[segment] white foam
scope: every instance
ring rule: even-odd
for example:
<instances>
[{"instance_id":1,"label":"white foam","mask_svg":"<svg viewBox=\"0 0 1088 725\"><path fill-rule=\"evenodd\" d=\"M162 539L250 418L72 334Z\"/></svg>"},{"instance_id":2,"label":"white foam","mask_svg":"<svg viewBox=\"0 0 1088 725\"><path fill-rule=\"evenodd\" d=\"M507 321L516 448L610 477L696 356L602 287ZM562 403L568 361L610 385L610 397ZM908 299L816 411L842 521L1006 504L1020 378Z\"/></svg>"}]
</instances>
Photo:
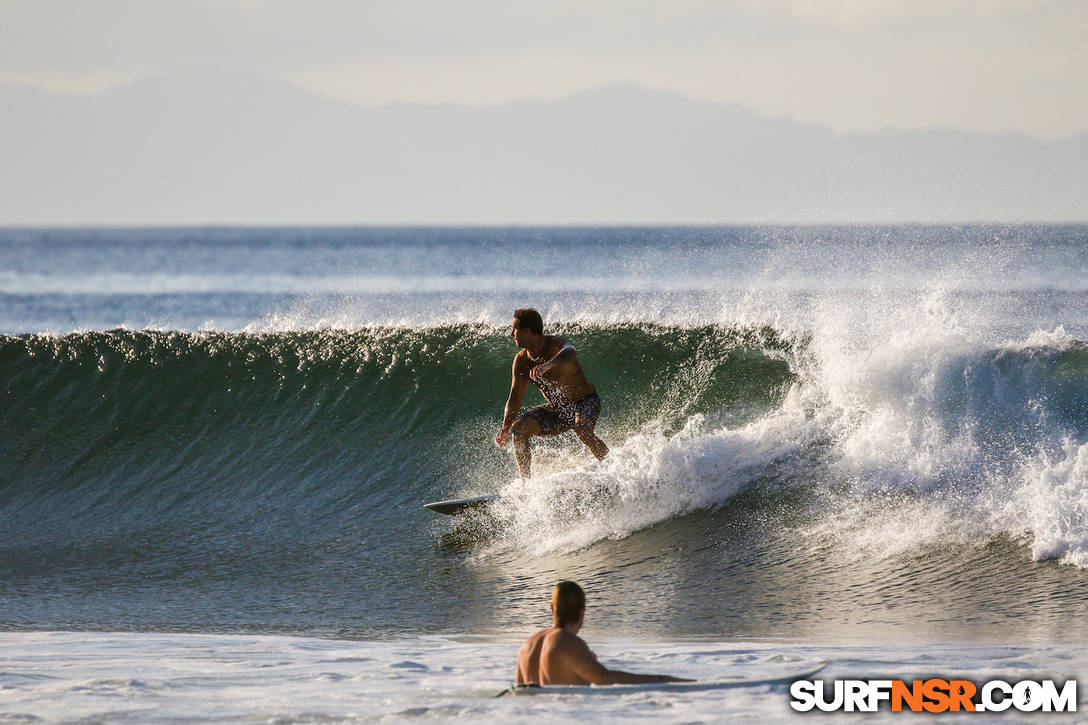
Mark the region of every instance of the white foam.
<instances>
[{"instance_id":1,"label":"white foam","mask_svg":"<svg viewBox=\"0 0 1088 725\"><path fill-rule=\"evenodd\" d=\"M603 538L617 538L676 515L723 503L802 451L814 431L802 409L790 404L780 412L737 429L711 428L700 414L691 417L682 431L669 437L653 424L613 449L604 461L515 482L506 487L495 512L504 522L506 542L531 551L571 551Z\"/></svg>"},{"instance_id":2,"label":"white foam","mask_svg":"<svg viewBox=\"0 0 1088 725\"><path fill-rule=\"evenodd\" d=\"M106 633L0 632L0 719L9 722L127 721L145 723L190 723L399 722L408 720L453 718L473 722L533 723L557 721L603 723L635 718L657 723L710 722L743 719L758 723L792 719L787 686L769 685L686 693L642 692L604 697L592 694L494 698L510 684L521 634L498 639L431 636L382 641L352 641L275 636ZM827 661L822 678L876 677L906 679L944 674L981 681L998 677L1013 681L1047 675L1063 680L1083 672L1088 662L1083 648L927 644L903 645L634 640L600 639L583 630L583 634L606 666L640 672L662 672L704 680L740 676L753 680ZM807 714L796 716L799 722L837 722L842 717ZM875 716L876 721L900 722L902 714L885 711Z\"/></svg>"},{"instance_id":3,"label":"white foam","mask_svg":"<svg viewBox=\"0 0 1088 725\"><path fill-rule=\"evenodd\" d=\"M1057 558L1062 562L1088 569L1088 443L1077 445L1067 439L1058 460L1051 462L1044 453L1037 462L1027 467L1023 474L1023 484L1006 504L1005 511L1010 520L1009 526L1021 525L1027 527L1033 535L1032 554L1036 560Z\"/></svg>"},{"instance_id":4,"label":"white foam","mask_svg":"<svg viewBox=\"0 0 1088 725\"><path fill-rule=\"evenodd\" d=\"M1088 541L1088 484L1077 447L1066 441L1064 457L1054 464L1047 462L1071 433L1070 424L1058 411L1064 391L1058 356L1075 342L1061 326L1050 332L1037 330L1018 341L993 342L985 323L986 310L959 307L938 289L907 303L903 297L870 298L866 305L823 304L812 313L816 322L811 344L797 364L803 379L800 398L830 443L822 460L840 486L818 523L805 532L836 541L845 554L893 557L938 544L954 544L1004 533L1019 537L1027 529L1036 558L1060 556L1062 561L1085 566Z\"/></svg>"},{"instance_id":5,"label":"white foam","mask_svg":"<svg viewBox=\"0 0 1088 725\"><path fill-rule=\"evenodd\" d=\"M804 485L810 504L822 513L820 522L801 532L834 541L847 553L893 557L938 544L1028 532L1035 556L1088 567L1088 485L1085 443L1060 408L1070 383L1061 369L1061 355L1077 343L1063 327L1033 331L1018 340L994 337L984 308L965 308L942 289L908 294L873 290L862 296L821 297L790 311L759 295L749 296L744 322L774 320L780 333L797 339L788 359L799 380L772 413L737 429L713 428L696 415L679 435L668 436L652 426L626 440L602 463L561 471L507 488L501 515L508 521L507 542L529 550L572 550L602 538L621 537L679 514L722 504L757 481L773 479L772 486Z\"/></svg>"},{"instance_id":6,"label":"white foam","mask_svg":"<svg viewBox=\"0 0 1088 725\"><path fill-rule=\"evenodd\" d=\"M1051 331L1039 330L1032 332L1022 344L1011 343L1010 348L1015 349L1042 347L1047 347L1059 350L1067 350L1075 341L1072 335L1067 332L1064 325L1060 325Z\"/></svg>"}]
</instances>

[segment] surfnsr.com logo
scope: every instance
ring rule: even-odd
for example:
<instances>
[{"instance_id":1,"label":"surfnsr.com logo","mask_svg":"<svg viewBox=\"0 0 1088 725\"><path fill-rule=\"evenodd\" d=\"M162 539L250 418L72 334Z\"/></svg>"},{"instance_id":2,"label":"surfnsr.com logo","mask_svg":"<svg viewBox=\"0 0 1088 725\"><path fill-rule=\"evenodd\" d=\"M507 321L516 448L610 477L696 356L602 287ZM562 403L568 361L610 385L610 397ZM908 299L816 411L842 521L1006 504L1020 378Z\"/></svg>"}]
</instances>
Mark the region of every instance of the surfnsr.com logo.
<instances>
[{"instance_id":1,"label":"surfnsr.com logo","mask_svg":"<svg viewBox=\"0 0 1088 725\"><path fill-rule=\"evenodd\" d=\"M925 680L834 680L826 684L821 680L797 680L790 686L791 706L796 711L806 712L815 709L823 711L876 712L887 702L894 713L903 711L935 713L948 712L1000 712L1012 708L1021 712L1075 712L1077 704L1077 680L1068 680L1059 687L1053 680L1007 682L1000 680L991 680L979 686L968 680L949 680L934 678Z\"/></svg>"}]
</instances>

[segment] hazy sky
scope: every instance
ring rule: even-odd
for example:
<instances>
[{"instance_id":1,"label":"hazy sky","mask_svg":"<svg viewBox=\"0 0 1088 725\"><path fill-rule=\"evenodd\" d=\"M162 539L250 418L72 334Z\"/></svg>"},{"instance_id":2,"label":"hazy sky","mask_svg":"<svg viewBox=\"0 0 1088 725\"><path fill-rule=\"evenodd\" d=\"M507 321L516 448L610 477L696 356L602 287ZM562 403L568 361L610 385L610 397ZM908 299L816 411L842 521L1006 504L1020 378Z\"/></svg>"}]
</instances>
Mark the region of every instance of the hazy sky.
<instances>
[{"instance_id":1,"label":"hazy sky","mask_svg":"<svg viewBox=\"0 0 1088 725\"><path fill-rule=\"evenodd\" d=\"M707 100L739 102L762 112L829 124L840 131L941 126L995 131L1016 130L1051 139L1088 130L1088 0L677 0L653 2L630 0L522 2L514 0L391 0L387 2L316 0L0 0L0 82L36 85L46 90L91 92L160 71L197 66L259 71L293 80L323 94L367 104L401 101L492 103L528 98L546 99L615 81L630 81Z\"/></svg>"}]
</instances>

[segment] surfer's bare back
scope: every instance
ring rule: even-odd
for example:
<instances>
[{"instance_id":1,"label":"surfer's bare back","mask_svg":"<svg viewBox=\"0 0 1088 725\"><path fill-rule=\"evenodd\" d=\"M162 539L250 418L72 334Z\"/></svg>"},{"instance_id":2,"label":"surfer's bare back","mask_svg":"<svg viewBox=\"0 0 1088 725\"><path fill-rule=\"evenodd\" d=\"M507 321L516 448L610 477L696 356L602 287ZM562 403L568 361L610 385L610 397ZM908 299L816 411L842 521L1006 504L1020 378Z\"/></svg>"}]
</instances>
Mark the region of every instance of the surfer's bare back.
<instances>
[{"instance_id":1,"label":"surfer's bare back","mask_svg":"<svg viewBox=\"0 0 1088 725\"><path fill-rule=\"evenodd\" d=\"M608 448L594 433L601 403L594 386L587 380L577 359L577 350L564 338L557 335L543 335L543 319L534 308L516 309L511 329L512 338L520 349L513 361L511 386L502 426L495 437L496 445L505 446L508 438L513 437L515 457L522 476L529 478L531 466L530 438L536 436L553 436L571 429L599 460L607 454ZM537 384L548 403L518 415L529 381Z\"/></svg>"}]
</instances>

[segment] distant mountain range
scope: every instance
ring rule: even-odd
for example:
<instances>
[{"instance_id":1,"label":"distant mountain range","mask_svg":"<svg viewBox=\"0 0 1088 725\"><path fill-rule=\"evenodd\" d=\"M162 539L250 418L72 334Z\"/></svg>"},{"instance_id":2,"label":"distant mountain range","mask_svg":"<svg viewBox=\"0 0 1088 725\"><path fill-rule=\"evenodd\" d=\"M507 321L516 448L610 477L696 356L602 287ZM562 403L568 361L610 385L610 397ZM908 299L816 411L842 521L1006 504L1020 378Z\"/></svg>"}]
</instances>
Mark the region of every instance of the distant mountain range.
<instances>
[{"instance_id":1,"label":"distant mountain range","mask_svg":"<svg viewBox=\"0 0 1088 725\"><path fill-rule=\"evenodd\" d=\"M1050 142L1021 135L938 130L840 134L825 127L763 116L736 104L710 103L628 85L607 86L548 102L525 101L492 106L398 104L367 107L329 99L284 82L258 76L191 71L156 76L92 96L56 96L24 88L0 85L0 224L494 224L1088 221L1088 133Z\"/></svg>"}]
</instances>

